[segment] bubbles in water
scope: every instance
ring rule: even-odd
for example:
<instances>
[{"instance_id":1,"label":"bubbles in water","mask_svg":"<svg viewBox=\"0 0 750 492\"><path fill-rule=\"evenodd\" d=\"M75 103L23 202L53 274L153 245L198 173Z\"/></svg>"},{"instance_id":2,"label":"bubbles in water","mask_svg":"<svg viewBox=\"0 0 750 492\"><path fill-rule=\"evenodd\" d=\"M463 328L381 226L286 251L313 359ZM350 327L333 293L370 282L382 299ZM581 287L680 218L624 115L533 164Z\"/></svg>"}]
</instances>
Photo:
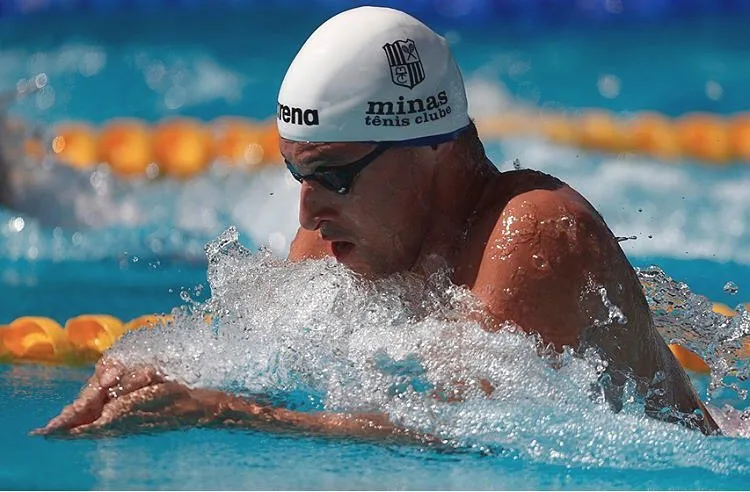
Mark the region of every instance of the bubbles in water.
<instances>
[{"instance_id":1,"label":"bubbles in water","mask_svg":"<svg viewBox=\"0 0 750 492\"><path fill-rule=\"evenodd\" d=\"M739 287L732 281L728 281L723 287L724 292L734 295L738 293L739 289Z\"/></svg>"}]
</instances>

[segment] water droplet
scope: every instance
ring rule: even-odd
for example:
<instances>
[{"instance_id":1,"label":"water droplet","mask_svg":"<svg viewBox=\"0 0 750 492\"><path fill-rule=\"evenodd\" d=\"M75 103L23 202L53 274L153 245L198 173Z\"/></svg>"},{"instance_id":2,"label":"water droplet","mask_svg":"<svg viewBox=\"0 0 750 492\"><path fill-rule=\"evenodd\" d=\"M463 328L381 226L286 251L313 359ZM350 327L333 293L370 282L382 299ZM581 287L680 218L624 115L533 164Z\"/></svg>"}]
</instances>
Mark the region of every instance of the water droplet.
<instances>
[{"instance_id":1,"label":"water droplet","mask_svg":"<svg viewBox=\"0 0 750 492\"><path fill-rule=\"evenodd\" d=\"M10 229L15 232L20 232L24 229L25 225L25 220L21 217L15 217L9 220Z\"/></svg>"},{"instance_id":2,"label":"water droplet","mask_svg":"<svg viewBox=\"0 0 750 492\"><path fill-rule=\"evenodd\" d=\"M597 87L600 94L604 97L608 99L613 99L617 97L620 93L621 87L621 82L619 78L614 75L607 74L600 77L597 82Z\"/></svg>"},{"instance_id":3,"label":"water droplet","mask_svg":"<svg viewBox=\"0 0 750 492\"><path fill-rule=\"evenodd\" d=\"M637 238L637 236L633 235L631 236L626 236L628 237L622 236L616 236L615 240L616 239L619 242L623 242L629 240L636 240Z\"/></svg>"},{"instance_id":4,"label":"water droplet","mask_svg":"<svg viewBox=\"0 0 750 492\"><path fill-rule=\"evenodd\" d=\"M549 264L546 259L542 256L540 255L534 254L531 256L531 260L534 267L540 270L548 269L549 268Z\"/></svg>"},{"instance_id":5,"label":"water droplet","mask_svg":"<svg viewBox=\"0 0 750 492\"><path fill-rule=\"evenodd\" d=\"M734 295L739 291L739 287L733 282L732 281L728 281L723 287L724 292Z\"/></svg>"},{"instance_id":6,"label":"water droplet","mask_svg":"<svg viewBox=\"0 0 750 492\"><path fill-rule=\"evenodd\" d=\"M48 79L46 73L40 73L34 77L34 87L37 89L41 89L47 86L48 82Z\"/></svg>"},{"instance_id":7,"label":"water droplet","mask_svg":"<svg viewBox=\"0 0 750 492\"><path fill-rule=\"evenodd\" d=\"M705 92L707 97L713 101L717 101L721 99L723 94L723 87L716 81L711 80L705 83Z\"/></svg>"}]
</instances>

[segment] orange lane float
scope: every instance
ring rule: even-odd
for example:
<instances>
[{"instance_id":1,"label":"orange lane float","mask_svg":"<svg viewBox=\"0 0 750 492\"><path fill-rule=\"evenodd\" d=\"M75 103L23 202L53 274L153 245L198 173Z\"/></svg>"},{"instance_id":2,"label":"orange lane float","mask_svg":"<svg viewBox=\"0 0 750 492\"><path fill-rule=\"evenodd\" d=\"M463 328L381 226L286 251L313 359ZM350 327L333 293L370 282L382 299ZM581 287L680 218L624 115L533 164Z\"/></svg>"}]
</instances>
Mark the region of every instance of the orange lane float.
<instances>
[{"instance_id":1,"label":"orange lane float","mask_svg":"<svg viewBox=\"0 0 750 492\"><path fill-rule=\"evenodd\" d=\"M253 169L278 157L278 140L273 137L275 132L257 122L235 117L224 117L216 120L212 123L216 148L216 157L225 161L231 165L243 168Z\"/></svg>"},{"instance_id":2,"label":"orange lane float","mask_svg":"<svg viewBox=\"0 0 750 492\"><path fill-rule=\"evenodd\" d=\"M577 139L580 146L588 149L601 150L616 153L626 151L631 149L628 135L623 129L623 124L616 119L614 115L602 110L591 110L581 114L577 122Z\"/></svg>"},{"instance_id":3,"label":"orange lane float","mask_svg":"<svg viewBox=\"0 0 750 492\"><path fill-rule=\"evenodd\" d=\"M172 315L144 315L125 323L115 317L108 315L96 315L86 314L68 319L63 328L58 322L48 317L26 316L15 319L10 324L0 327L0 360L9 360L13 362L26 362L76 365L95 362L118 339L127 331L146 328L152 328L172 321Z\"/></svg>"},{"instance_id":4,"label":"orange lane float","mask_svg":"<svg viewBox=\"0 0 750 492\"><path fill-rule=\"evenodd\" d=\"M118 339L124 334L124 325L121 320L109 315L81 315L70 319L66 323L65 328L68 339L72 344L74 349L82 359L95 361Z\"/></svg>"},{"instance_id":5,"label":"orange lane float","mask_svg":"<svg viewBox=\"0 0 750 492\"><path fill-rule=\"evenodd\" d=\"M161 315L149 314L140 316L128 322L124 326L124 332L142 328L153 328L157 326L169 323L174 319L172 315Z\"/></svg>"},{"instance_id":6,"label":"orange lane float","mask_svg":"<svg viewBox=\"0 0 750 492\"><path fill-rule=\"evenodd\" d=\"M92 126L82 123L64 123L56 127L51 144L52 151L60 161L76 169L84 169L93 167L99 162L97 150L97 132Z\"/></svg>"},{"instance_id":7,"label":"orange lane float","mask_svg":"<svg viewBox=\"0 0 750 492\"><path fill-rule=\"evenodd\" d=\"M573 146L577 145L578 137L578 132L575 123L570 119L561 114L548 113L541 116L541 120L539 126L539 130L543 136L552 142L562 145Z\"/></svg>"},{"instance_id":8,"label":"orange lane float","mask_svg":"<svg viewBox=\"0 0 750 492\"><path fill-rule=\"evenodd\" d=\"M676 129L681 147L684 153L696 159L713 163L720 164L727 162L732 157L726 122L717 116L701 113L690 113L676 120Z\"/></svg>"},{"instance_id":9,"label":"orange lane float","mask_svg":"<svg viewBox=\"0 0 750 492\"><path fill-rule=\"evenodd\" d=\"M669 347L675 357L684 369L700 374L709 374L712 370L699 355L683 346L676 344L670 344ZM712 303L712 310L717 313L727 317L732 317L737 315L737 311L722 303ZM743 357L750 357L750 339L745 341L743 350L739 355Z\"/></svg>"},{"instance_id":10,"label":"orange lane float","mask_svg":"<svg viewBox=\"0 0 750 492\"><path fill-rule=\"evenodd\" d=\"M3 344L12 358L40 362L51 362L62 360L70 351L70 343L63 328L53 319L43 317L25 316L14 320L1 331L0 335Z\"/></svg>"},{"instance_id":11,"label":"orange lane float","mask_svg":"<svg viewBox=\"0 0 750 492\"><path fill-rule=\"evenodd\" d=\"M174 118L159 123L155 128L153 135L153 148L155 160L159 167L161 173L183 179L190 178L204 171L209 165L214 156L213 149L213 143L210 132L198 121L186 118Z\"/></svg>"},{"instance_id":12,"label":"orange lane float","mask_svg":"<svg viewBox=\"0 0 750 492\"><path fill-rule=\"evenodd\" d=\"M670 344L669 347L675 357L683 368L689 371L701 374L709 374L711 371L708 365L704 362L702 358L694 352L678 344Z\"/></svg>"},{"instance_id":13,"label":"orange lane float","mask_svg":"<svg viewBox=\"0 0 750 492\"><path fill-rule=\"evenodd\" d=\"M99 137L98 146L98 154L101 162L108 163L115 174L126 177L135 176L145 176L149 165L154 162L152 147L152 135L150 129L144 122L133 119L116 119L107 123L103 128Z\"/></svg>"},{"instance_id":14,"label":"orange lane float","mask_svg":"<svg viewBox=\"0 0 750 492\"><path fill-rule=\"evenodd\" d=\"M124 178L147 175L151 178L157 175L188 179L206 170L215 159L228 165L253 171L270 164L280 164L282 160L278 150L279 136L273 120L261 121L235 116L225 116L207 123L191 118L175 117L151 124L131 118L118 118L104 124L100 130L84 123L64 122L56 125L51 144L52 153L60 163L79 169L87 169L101 163L109 164L114 173ZM486 138L499 139L514 136L538 136L558 144L600 152L641 154L672 163L681 158L720 166L731 162L750 162L750 112L724 116L695 112L672 118L652 111L646 111L620 116L606 110L594 108L573 113L548 111L510 110L498 115L484 115L475 119L481 135ZM23 147L29 158L39 159L39 139L28 138Z\"/></svg>"},{"instance_id":15,"label":"orange lane float","mask_svg":"<svg viewBox=\"0 0 750 492\"><path fill-rule=\"evenodd\" d=\"M632 119L629 123L627 131L629 131L632 145L632 149L665 161L673 161L681 156L682 151L674 127L666 117L657 113L647 112L638 115Z\"/></svg>"},{"instance_id":16,"label":"orange lane float","mask_svg":"<svg viewBox=\"0 0 750 492\"><path fill-rule=\"evenodd\" d=\"M739 160L750 162L750 113L740 113L730 119L728 127L728 134L730 149L731 153Z\"/></svg>"}]
</instances>

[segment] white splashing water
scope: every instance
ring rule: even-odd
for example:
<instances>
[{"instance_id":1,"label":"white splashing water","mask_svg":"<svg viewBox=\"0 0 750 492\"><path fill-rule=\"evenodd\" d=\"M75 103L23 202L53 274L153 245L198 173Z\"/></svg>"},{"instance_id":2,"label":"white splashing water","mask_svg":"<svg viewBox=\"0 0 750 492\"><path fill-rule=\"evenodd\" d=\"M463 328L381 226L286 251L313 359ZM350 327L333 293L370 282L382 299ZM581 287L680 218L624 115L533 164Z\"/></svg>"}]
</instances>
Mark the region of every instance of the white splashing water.
<instances>
[{"instance_id":1,"label":"white splashing water","mask_svg":"<svg viewBox=\"0 0 750 492\"><path fill-rule=\"evenodd\" d=\"M711 301L705 297L692 293L686 283L675 281L657 267L650 267L639 272L657 329L668 343L679 343L700 355L712 370L710 392L724 387L735 391L743 401L747 396L747 389L742 387L742 383L750 379L750 365L747 354L743 354L750 337L750 314L742 304L737 306L737 315L728 317L713 311Z\"/></svg>"},{"instance_id":2,"label":"white splashing water","mask_svg":"<svg viewBox=\"0 0 750 492\"><path fill-rule=\"evenodd\" d=\"M436 274L424 281L405 274L374 282L362 280L331 260L289 263L267 252L251 253L239 244L236 231L231 229L207 247L212 299L175 312L175 322L157 329L129 332L108 354L131 364L155 364L171 377L197 387L213 387L250 395L275 395L294 408L336 411L375 411L387 413L397 424L440 436L457 446L542 462L621 468L654 469L694 467L720 473L750 471L746 448L729 438L708 438L678 426L655 421L643 416L643 404L632 391L627 391L624 409L617 415L610 410L597 383L602 364L594 354L540 354L536 339L511 329L489 334L468 316L479 307L469 292L451 285L443 274ZM483 378L495 388L489 398L481 388Z\"/></svg>"}]
</instances>

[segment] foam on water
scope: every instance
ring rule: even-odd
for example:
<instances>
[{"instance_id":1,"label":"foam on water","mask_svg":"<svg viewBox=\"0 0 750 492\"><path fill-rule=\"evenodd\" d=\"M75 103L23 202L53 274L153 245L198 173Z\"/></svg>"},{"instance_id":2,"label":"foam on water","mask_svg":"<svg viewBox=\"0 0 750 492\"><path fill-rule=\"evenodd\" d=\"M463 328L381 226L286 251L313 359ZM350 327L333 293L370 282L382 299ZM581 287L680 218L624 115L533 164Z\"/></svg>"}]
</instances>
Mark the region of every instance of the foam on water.
<instances>
[{"instance_id":1,"label":"foam on water","mask_svg":"<svg viewBox=\"0 0 750 492\"><path fill-rule=\"evenodd\" d=\"M384 412L399 425L440 436L454 446L529 460L594 467L661 469L679 467L707 469L717 473L749 472L750 464L745 443L725 437L711 437L644 417L644 405L631 387L626 388L623 411L612 413L598 384L603 365L594 353L547 354L533 338L512 329L489 334L474 320L479 308L469 292L450 284L446 275L438 271L425 280L404 274L377 281L365 281L331 260L288 263L268 252L252 253L239 244L236 231L231 229L208 246L211 299L175 312L175 322L157 329L129 332L108 354L131 364L155 364L171 377L197 387L213 387L264 398L301 410ZM479 381L487 380L495 389L488 398ZM663 288L656 276L649 274L656 291Z\"/></svg>"}]
</instances>

